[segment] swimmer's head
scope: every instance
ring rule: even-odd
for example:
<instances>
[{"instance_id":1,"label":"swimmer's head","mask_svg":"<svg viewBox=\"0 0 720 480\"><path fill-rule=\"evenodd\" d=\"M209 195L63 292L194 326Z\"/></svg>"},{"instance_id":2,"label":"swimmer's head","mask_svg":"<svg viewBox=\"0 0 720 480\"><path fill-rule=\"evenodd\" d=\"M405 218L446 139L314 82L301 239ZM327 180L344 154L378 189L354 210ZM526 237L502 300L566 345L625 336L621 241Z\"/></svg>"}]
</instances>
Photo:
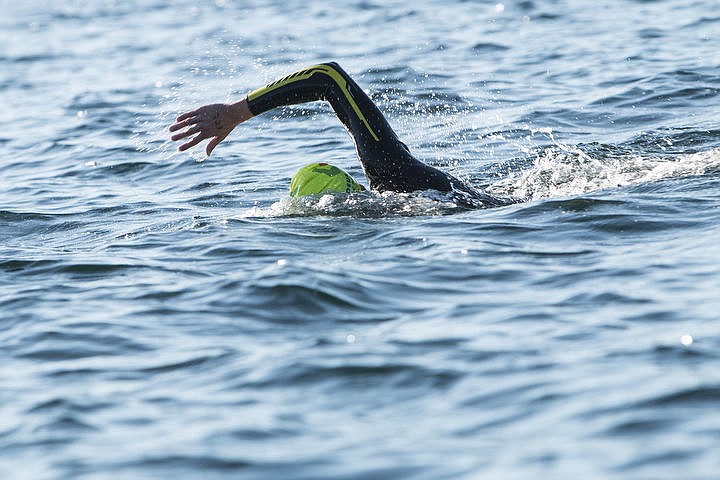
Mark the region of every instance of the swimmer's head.
<instances>
[{"instance_id":1,"label":"swimmer's head","mask_svg":"<svg viewBox=\"0 0 720 480\"><path fill-rule=\"evenodd\" d=\"M365 189L359 184L348 174L339 168L325 163L312 163L301 168L294 176L291 181L290 188L290 196L296 197L326 193L347 193L361 191Z\"/></svg>"}]
</instances>

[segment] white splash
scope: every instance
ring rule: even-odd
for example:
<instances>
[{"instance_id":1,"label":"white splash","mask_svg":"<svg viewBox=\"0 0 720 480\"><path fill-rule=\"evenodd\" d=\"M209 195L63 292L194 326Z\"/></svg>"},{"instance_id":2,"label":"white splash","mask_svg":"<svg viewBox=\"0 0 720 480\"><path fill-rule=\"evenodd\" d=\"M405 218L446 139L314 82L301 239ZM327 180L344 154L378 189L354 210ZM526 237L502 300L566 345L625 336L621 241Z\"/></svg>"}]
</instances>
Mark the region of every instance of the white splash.
<instances>
[{"instance_id":1,"label":"white splash","mask_svg":"<svg viewBox=\"0 0 720 480\"><path fill-rule=\"evenodd\" d=\"M444 195L428 192L409 194L389 192L380 193L374 192L361 192L350 194L328 194L317 196L295 197L284 196L272 204L269 208L253 207L242 213L241 218L304 216L346 216L376 218L374 217L432 215L444 214L459 207Z\"/></svg>"},{"instance_id":2,"label":"white splash","mask_svg":"<svg viewBox=\"0 0 720 480\"><path fill-rule=\"evenodd\" d=\"M576 148L557 146L542 150L534 160L532 167L517 174L494 183L486 189L491 194L510 196L532 200L560 196L570 196L608 188L655 181L662 179L698 175L720 168L720 148L671 158L648 158L630 155L596 158Z\"/></svg>"}]
</instances>

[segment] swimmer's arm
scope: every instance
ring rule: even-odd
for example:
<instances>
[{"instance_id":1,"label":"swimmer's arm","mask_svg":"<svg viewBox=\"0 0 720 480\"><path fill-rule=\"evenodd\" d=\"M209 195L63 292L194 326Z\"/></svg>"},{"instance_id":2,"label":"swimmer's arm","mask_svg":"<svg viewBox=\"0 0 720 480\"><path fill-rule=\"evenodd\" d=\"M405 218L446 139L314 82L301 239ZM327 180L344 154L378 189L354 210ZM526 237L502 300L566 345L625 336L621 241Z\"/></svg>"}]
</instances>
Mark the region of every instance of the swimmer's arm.
<instances>
[{"instance_id":1,"label":"swimmer's arm","mask_svg":"<svg viewBox=\"0 0 720 480\"><path fill-rule=\"evenodd\" d=\"M180 115L170 129L172 131L185 130L171 137L173 141L179 140L195 135L191 140L181 145L179 150L186 150L207 139L211 139L206 150L208 155L238 124L267 111L279 107L327 99L335 112L358 144L382 142L399 143L394 132L375 105L348 75L335 62L313 66L296 72L252 92L243 100L234 104L212 104Z\"/></svg>"},{"instance_id":2,"label":"swimmer's arm","mask_svg":"<svg viewBox=\"0 0 720 480\"><path fill-rule=\"evenodd\" d=\"M211 139L206 148L206 154L209 156L216 146L225 139L236 126L248 120L254 116L248 106L247 98L232 104L213 104L204 106L192 111L184 113L177 117L176 122L168 128L172 132L183 129L185 130L172 136L173 142L195 135L192 139L181 145L177 150L184 151L207 139Z\"/></svg>"}]
</instances>

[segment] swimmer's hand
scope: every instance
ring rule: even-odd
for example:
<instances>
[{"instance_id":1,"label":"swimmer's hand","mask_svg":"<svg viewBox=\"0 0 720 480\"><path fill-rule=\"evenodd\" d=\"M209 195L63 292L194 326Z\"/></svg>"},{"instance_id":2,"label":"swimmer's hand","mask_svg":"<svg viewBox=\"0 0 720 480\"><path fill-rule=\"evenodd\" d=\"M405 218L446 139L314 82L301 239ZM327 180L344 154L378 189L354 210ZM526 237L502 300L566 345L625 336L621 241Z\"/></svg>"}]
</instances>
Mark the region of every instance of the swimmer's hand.
<instances>
[{"instance_id":1,"label":"swimmer's hand","mask_svg":"<svg viewBox=\"0 0 720 480\"><path fill-rule=\"evenodd\" d=\"M209 156L216 146L227 137L230 132L239 124L253 117L247 103L247 99L233 104L213 104L204 106L192 111L184 113L177 117L176 122L168 128L172 132L183 129L185 130L172 136L170 140L177 141L195 135L191 140L181 145L177 150L184 151L207 139L211 139L206 148L206 154Z\"/></svg>"}]
</instances>

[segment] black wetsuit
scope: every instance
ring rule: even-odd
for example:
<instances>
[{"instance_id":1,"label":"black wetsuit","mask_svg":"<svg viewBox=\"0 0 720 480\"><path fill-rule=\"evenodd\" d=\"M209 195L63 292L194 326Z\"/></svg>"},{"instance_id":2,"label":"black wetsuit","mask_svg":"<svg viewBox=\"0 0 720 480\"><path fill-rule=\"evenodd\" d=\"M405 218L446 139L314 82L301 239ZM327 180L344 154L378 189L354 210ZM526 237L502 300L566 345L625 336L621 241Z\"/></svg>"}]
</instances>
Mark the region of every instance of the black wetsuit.
<instances>
[{"instance_id":1,"label":"black wetsuit","mask_svg":"<svg viewBox=\"0 0 720 480\"><path fill-rule=\"evenodd\" d=\"M277 107L321 100L327 100L354 140L360 161L371 188L380 191L409 192L432 189L442 192L453 192L462 200L475 206L497 206L509 204L511 200L494 197L471 188L456 178L416 159L399 139L378 108L348 74L337 63L327 63L310 67L291 74L249 94L247 103L254 116Z\"/></svg>"}]
</instances>

